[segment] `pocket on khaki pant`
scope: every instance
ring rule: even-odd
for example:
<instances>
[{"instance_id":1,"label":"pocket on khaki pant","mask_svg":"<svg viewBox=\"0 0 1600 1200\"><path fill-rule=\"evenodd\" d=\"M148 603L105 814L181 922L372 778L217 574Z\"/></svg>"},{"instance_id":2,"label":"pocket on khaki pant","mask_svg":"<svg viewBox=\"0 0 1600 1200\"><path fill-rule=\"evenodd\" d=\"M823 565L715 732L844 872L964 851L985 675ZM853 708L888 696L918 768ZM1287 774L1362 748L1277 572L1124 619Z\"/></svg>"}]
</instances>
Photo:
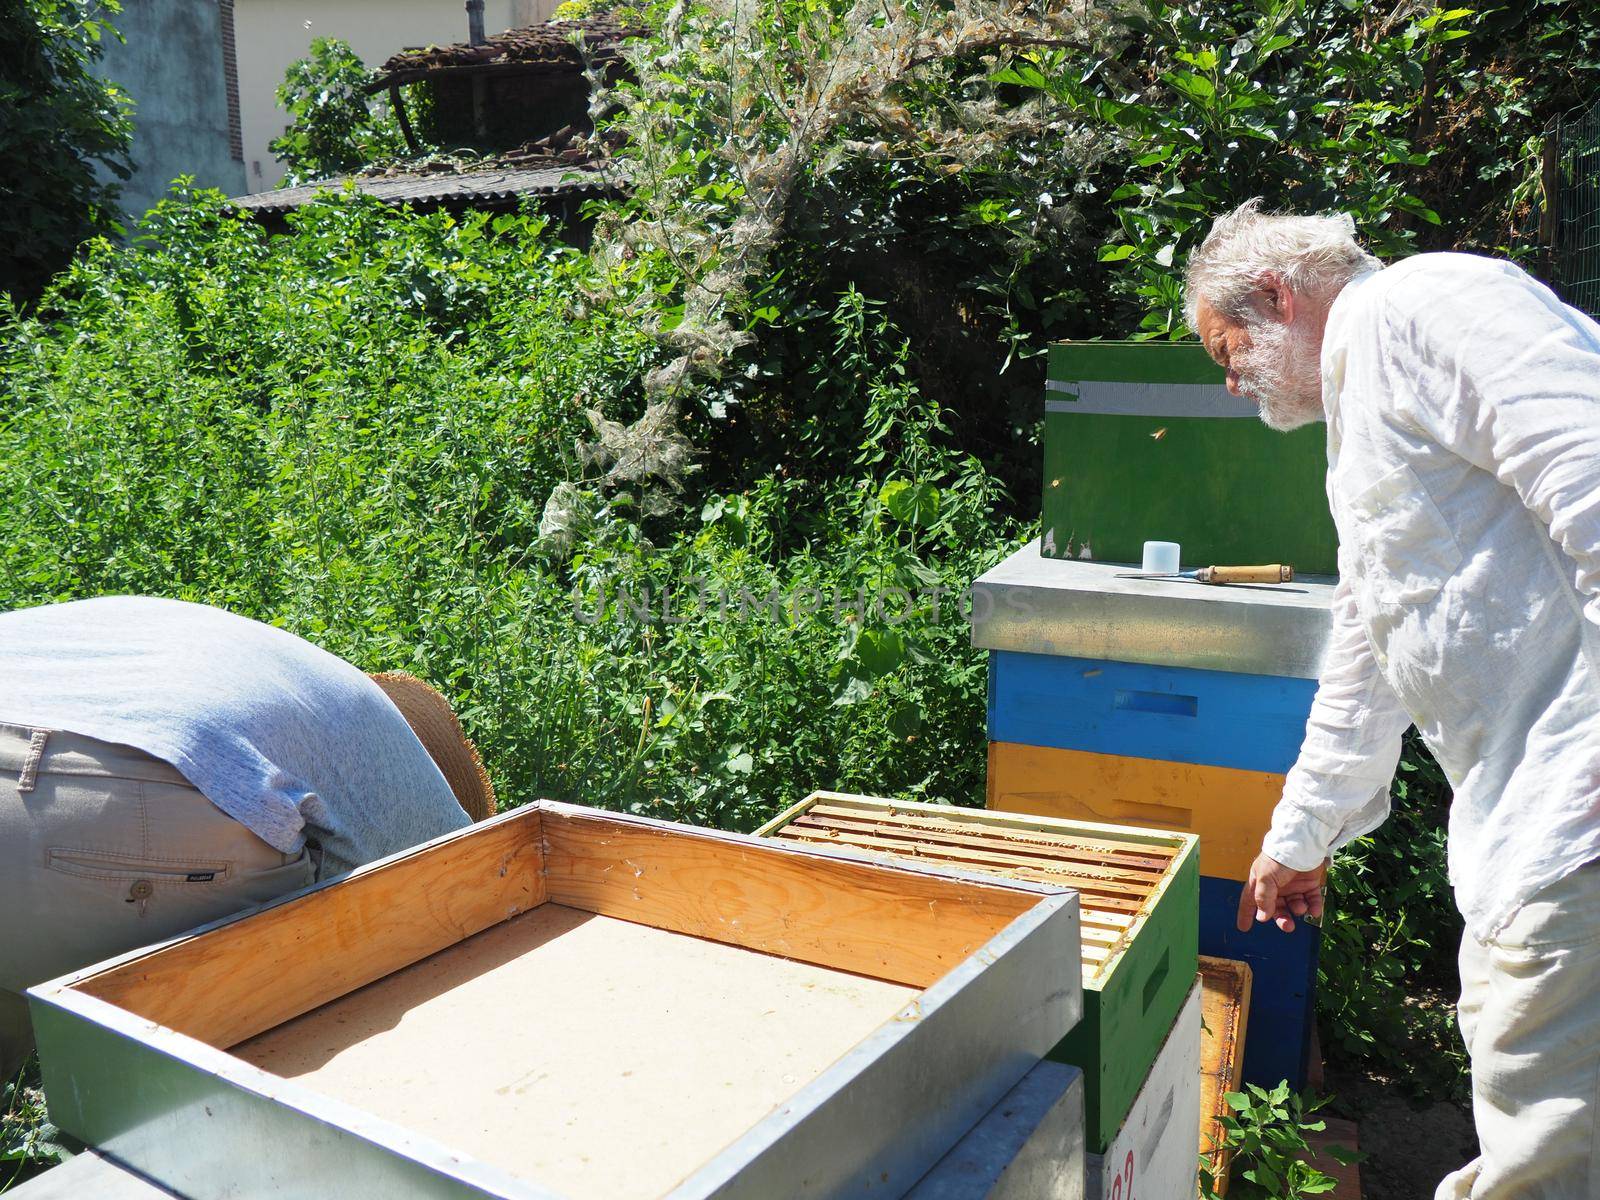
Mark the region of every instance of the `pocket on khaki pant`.
<instances>
[{"instance_id":1,"label":"pocket on khaki pant","mask_svg":"<svg viewBox=\"0 0 1600 1200\"><path fill-rule=\"evenodd\" d=\"M284 855L227 815L191 786L138 780L139 842L131 845L126 824L122 846L100 836L61 840L46 849L46 874L54 877L53 904L70 910L89 927L100 927L106 957L171 937L189 929L270 900L313 882L310 854Z\"/></svg>"},{"instance_id":2,"label":"pocket on khaki pant","mask_svg":"<svg viewBox=\"0 0 1600 1200\"><path fill-rule=\"evenodd\" d=\"M47 852L47 867L66 874L121 883L143 881L167 884L225 883L235 874L233 865L225 860L162 859L64 847L50 847Z\"/></svg>"},{"instance_id":3,"label":"pocket on khaki pant","mask_svg":"<svg viewBox=\"0 0 1600 1200\"><path fill-rule=\"evenodd\" d=\"M159 781L41 772L33 792L19 795L9 781L0 780L0 899L18 919L0 940L0 988L17 991L112 956L156 942L311 884L314 870L308 851L289 856L277 851L187 785Z\"/></svg>"},{"instance_id":4,"label":"pocket on khaki pant","mask_svg":"<svg viewBox=\"0 0 1600 1200\"><path fill-rule=\"evenodd\" d=\"M0 775L0 909L8 918L0 933L0 1063L18 1063L33 1042L21 993L29 987L276 898L313 883L314 871L310 853L282 854L221 811L196 789L171 779L176 774L162 764L146 778L40 771L31 790L18 790L16 777ZM128 748L115 748L121 759L129 759Z\"/></svg>"},{"instance_id":5,"label":"pocket on khaki pant","mask_svg":"<svg viewBox=\"0 0 1600 1200\"><path fill-rule=\"evenodd\" d=\"M184 930L273 899L311 883L313 874L308 850L291 857L269 849L266 862L189 856L147 856L57 846L47 849L46 870L70 878L51 890L56 905L73 907L91 924L113 922L117 929L130 928L136 945L162 940ZM119 919L105 915L105 908L118 902L128 909ZM117 945L99 957L108 957L130 947Z\"/></svg>"}]
</instances>

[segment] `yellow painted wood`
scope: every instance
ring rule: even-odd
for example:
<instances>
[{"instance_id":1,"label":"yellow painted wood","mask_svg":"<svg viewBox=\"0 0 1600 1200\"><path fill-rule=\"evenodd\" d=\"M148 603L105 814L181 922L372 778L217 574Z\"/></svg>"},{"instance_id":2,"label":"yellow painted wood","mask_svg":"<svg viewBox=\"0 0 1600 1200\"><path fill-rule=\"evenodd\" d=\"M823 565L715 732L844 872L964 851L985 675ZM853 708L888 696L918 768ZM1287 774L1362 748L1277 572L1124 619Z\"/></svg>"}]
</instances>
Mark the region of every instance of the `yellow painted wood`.
<instances>
[{"instance_id":1,"label":"yellow painted wood","mask_svg":"<svg viewBox=\"0 0 1600 1200\"><path fill-rule=\"evenodd\" d=\"M1259 850L1285 779L1279 774L991 741L986 802L990 809L1041 816L1190 832L1200 837L1200 873L1206 876L1243 880Z\"/></svg>"}]
</instances>

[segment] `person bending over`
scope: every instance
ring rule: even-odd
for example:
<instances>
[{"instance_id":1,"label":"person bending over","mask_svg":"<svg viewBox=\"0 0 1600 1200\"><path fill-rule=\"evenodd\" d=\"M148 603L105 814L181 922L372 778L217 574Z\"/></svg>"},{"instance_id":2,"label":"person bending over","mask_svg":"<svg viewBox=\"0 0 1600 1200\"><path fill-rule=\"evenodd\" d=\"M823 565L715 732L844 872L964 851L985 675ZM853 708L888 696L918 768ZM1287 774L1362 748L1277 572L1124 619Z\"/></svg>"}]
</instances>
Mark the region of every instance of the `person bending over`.
<instances>
[{"instance_id":1,"label":"person bending over","mask_svg":"<svg viewBox=\"0 0 1600 1200\"><path fill-rule=\"evenodd\" d=\"M33 1044L23 989L346 871L493 814L495 794L445 698L419 680L397 674L371 676L288 632L211 607L147 597L109 597L0 613L0 927L0 1076L14 1073Z\"/></svg>"}]
</instances>

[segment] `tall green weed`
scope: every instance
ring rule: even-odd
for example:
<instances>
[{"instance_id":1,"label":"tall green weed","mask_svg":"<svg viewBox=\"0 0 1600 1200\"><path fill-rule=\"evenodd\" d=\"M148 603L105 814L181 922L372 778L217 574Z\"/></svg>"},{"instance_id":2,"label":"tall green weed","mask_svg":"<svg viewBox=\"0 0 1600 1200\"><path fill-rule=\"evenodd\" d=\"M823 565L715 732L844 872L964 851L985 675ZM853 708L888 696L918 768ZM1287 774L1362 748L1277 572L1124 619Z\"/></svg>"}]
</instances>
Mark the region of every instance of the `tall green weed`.
<instances>
[{"instance_id":1,"label":"tall green weed","mask_svg":"<svg viewBox=\"0 0 1600 1200\"><path fill-rule=\"evenodd\" d=\"M589 430L585 409L626 415L656 351L625 310L591 303L595 269L530 216L461 219L398 214L355 196L333 197L299 213L294 237L272 238L204 196L178 196L151 215L137 254L100 246L47 296L43 318L6 325L0 436L0 602L8 607L113 592L162 594L215 603L287 627L370 669L407 668L435 681L455 700L509 803L542 795L745 829L815 786L977 801L982 791L984 661L967 643L957 593L1022 533L994 516L1001 490L972 458L950 448L942 417L905 377L903 340L870 301L849 292L829 317L842 355L857 363L865 418L853 471L826 481L768 473L735 492L712 487L672 518L646 516L634 494L601 490L575 447ZM540 520L559 485L577 524L560 546Z\"/></svg>"}]
</instances>

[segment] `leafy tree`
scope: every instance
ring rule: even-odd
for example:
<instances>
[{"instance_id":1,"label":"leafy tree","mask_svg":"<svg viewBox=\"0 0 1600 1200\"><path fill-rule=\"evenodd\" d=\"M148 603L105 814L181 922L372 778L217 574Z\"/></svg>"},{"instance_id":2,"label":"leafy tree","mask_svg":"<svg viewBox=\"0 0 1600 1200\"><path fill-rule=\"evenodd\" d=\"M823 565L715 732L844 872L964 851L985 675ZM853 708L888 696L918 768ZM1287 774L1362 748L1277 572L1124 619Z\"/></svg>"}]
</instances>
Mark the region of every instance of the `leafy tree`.
<instances>
[{"instance_id":1,"label":"leafy tree","mask_svg":"<svg viewBox=\"0 0 1600 1200\"><path fill-rule=\"evenodd\" d=\"M119 186L97 171L97 167L125 181L131 174L131 99L115 84L97 77L90 68L102 56L105 37L120 38L108 19L121 10L116 0L0 0L0 26L5 32L0 58L0 178L5 202L0 205L0 290L23 302L36 298L50 276L63 267L84 239L117 230L115 203Z\"/></svg>"},{"instance_id":2,"label":"leafy tree","mask_svg":"<svg viewBox=\"0 0 1600 1200\"><path fill-rule=\"evenodd\" d=\"M311 42L309 57L292 62L276 94L279 105L291 115L292 122L283 135L269 143L269 149L288 169L284 184L293 185L352 172L381 160L404 156L408 151L399 123L386 98L369 98L362 90L374 77L347 41L319 36Z\"/></svg>"},{"instance_id":3,"label":"leafy tree","mask_svg":"<svg viewBox=\"0 0 1600 1200\"><path fill-rule=\"evenodd\" d=\"M1112 267L1125 302L1118 333L1145 337L1185 335L1181 298L1182 264L1218 214L1257 194L1276 207L1348 211L1381 256L1413 251L1419 227L1439 226L1441 218L1412 193L1423 169L1446 148L1419 135L1428 112L1458 96L1461 86L1438 66L1446 46L1470 35L1470 9L1401 11L1378 20L1367 7L1336 0L1235 0L1218 4L1154 2L1132 6L1122 15L1126 44L1085 68L1082 57L1055 51L1020 54L1000 78L1078 109L1119 132L1123 151L1108 158L1094 185L1111 216L1100 258Z\"/></svg>"},{"instance_id":4,"label":"leafy tree","mask_svg":"<svg viewBox=\"0 0 1600 1200\"><path fill-rule=\"evenodd\" d=\"M1338 1181L1312 1164L1313 1155L1306 1135L1324 1133L1327 1123L1314 1115L1327 1101L1292 1093L1285 1081L1269 1091L1251 1083L1244 1092L1227 1092L1224 1098L1231 1112L1221 1118L1226 1146L1234 1152L1232 1171L1235 1185L1231 1190L1211 1173L1209 1160L1201 1158L1200 1193L1203 1200L1220 1200L1224 1193L1241 1200L1303 1200L1333 1192ZM1335 1144L1324 1149L1329 1159L1346 1164L1362 1161L1366 1155Z\"/></svg>"},{"instance_id":5,"label":"leafy tree","mask_svg":"<svg viewBox=\"0 0 1600 1200\"><path fill-rule=\"evenodd\" d=\"M1594 0L1537 0L1525 3L1482 5L1471 18L1472 37L1461 42L1447 67L1457 94L1444 104L1435 99L1423 110L1419 127L1424 138L1445 148L1422 174L1417 193L1444 217L1448 246L1517 257L1536 272L1550 265L1533 237L1539 210L1552 199L1544 196L1541 155L1554 118L1588 107L1600 98L1600 5Z\"/></svg>"},{"instance_id":6,"label":"leafy tree","mask_svg":"<svg viewBox=\"0 0 1600 1200\"><path fill-rule=\"evenodd\" d=\"M597 110L616 104L633 204L599 225L596 245L619 262L645 259L661 270L663 300L649 326L673 355L644 379L648 408L628 431L630 453L621 457L604 436L591 447L616 483L613 461L636 462L641 442L670 447L680 439L679 416L702 408L719 421L741 406L731 367L764 384L762 364L750 362L762 341L797 313L825 314L838 294L808 294L807 254L830 257L826 235L841 225L888 225L892 185L847 198L861 203L812 203L835 173L878 161L914 169L919 179L963 171L999 159L1013 142L1059 141L1069 135L1056 113L995 102L980 63L998 48L1019 45L1091 45L1102 21L1097 4L1071 5L1055 0L965 0L952 6L905 0L766 0L751 6L704 0L670 7L656 24L655 37L626 47L638 81L598 93ZM663 471L645 500L662 504L678 483ZM670 465L683 455L656 455Z\"/></svg>"}]
</instances>

